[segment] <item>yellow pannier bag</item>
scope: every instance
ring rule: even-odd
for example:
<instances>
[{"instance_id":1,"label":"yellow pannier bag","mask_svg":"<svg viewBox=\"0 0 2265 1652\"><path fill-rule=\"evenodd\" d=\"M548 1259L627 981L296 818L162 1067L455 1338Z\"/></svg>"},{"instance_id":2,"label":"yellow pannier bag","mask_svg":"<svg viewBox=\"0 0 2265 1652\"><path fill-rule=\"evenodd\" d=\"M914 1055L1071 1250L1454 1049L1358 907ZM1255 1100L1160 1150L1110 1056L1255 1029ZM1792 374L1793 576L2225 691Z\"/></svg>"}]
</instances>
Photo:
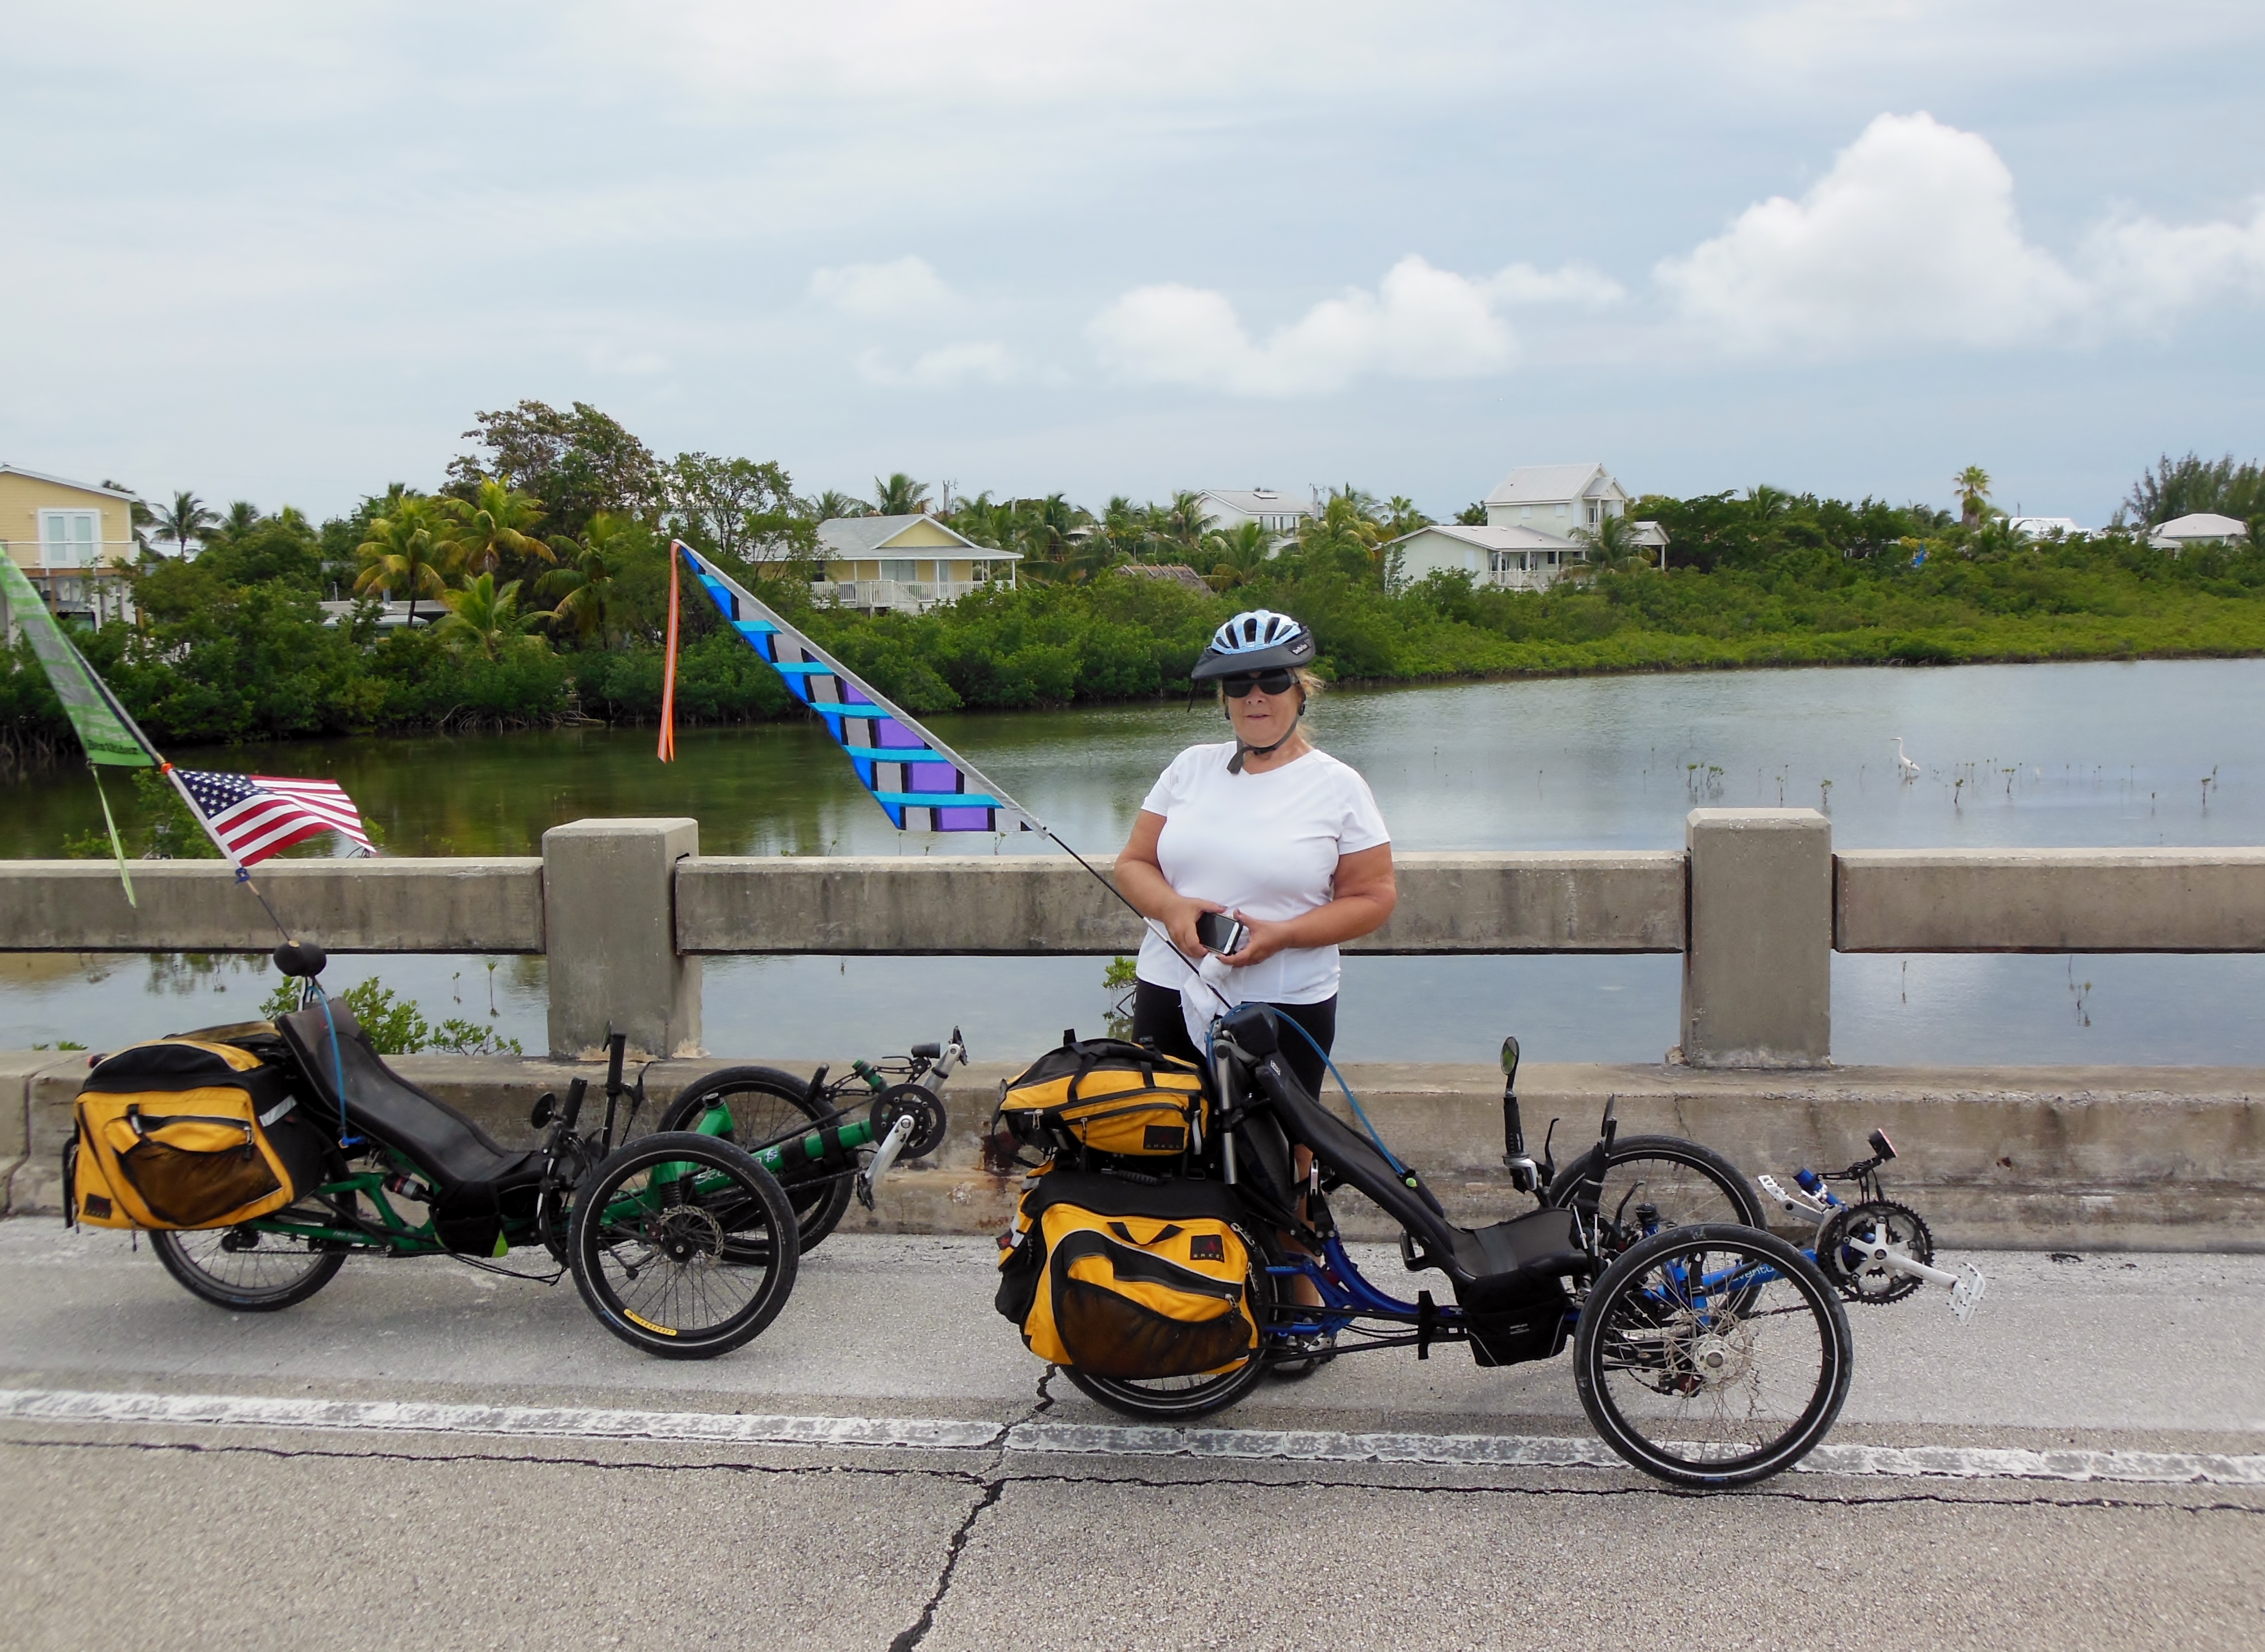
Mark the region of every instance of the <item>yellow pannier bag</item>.
<instances>
[{"instance_id":1,"label":"yellow pannier bag","mask_svg":"<svg viewBox=\"0 0 2265 1652\"><path fill-rule=\"evenodd\" d=\"M1045 1151L1080 1151L1139 1157L1178 1156L1198 1145L1208 1118L1201 1072L1197 1065L1127 1041L1106 1038L1079 1041L1067 1032L1061 1044L1003 1087L998 1117L1017 1142Z\"/></svg>"},{"instance_id":2,"label":"yellow pannier bag","mask_svg":"<svg viewBox=\"0 0 2265 1652\"><path fill-rule=\"evenodd\" d=\"M1233 1191L1218 1183L1176 1181L1143 1186L1109 1176L1057 1171L1043 1178L1023 1198L1022 1241L1002 1263L998 1309L1019 1325L1028 1348L1044 1360L1096 1376L1142 1379L1231 1372L1257 1353L1258 1328L1250 1299L1251 1279L1264 1271L1233 1203Z\"/></svg>"},{"instance_id":3,"label":"yellow pannier bag","mask_svg":"<svg viewBox=\"0 0 2265 1652\"><path fill-rule=\"evenodd\" d=\"M319 1133L299 1119L285 1074L240 1047L190 1039L164 1039L120 1051L97 1065L76 1100L76 1130L64 1159L68 1219L98 1226L161 1229L229 1227L289 1205L323 1179L324 1150Z\"/></svg>"}]
</instances>

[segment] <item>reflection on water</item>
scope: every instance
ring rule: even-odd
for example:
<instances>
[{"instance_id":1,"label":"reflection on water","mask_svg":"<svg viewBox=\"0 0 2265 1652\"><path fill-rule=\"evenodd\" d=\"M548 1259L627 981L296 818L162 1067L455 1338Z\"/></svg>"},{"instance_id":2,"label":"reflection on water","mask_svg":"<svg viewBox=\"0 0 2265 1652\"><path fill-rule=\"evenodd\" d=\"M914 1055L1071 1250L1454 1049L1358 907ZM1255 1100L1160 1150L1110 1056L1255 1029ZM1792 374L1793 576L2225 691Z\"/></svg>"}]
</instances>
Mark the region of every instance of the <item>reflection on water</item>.
<instances>
[{"instance_id":1,"label":"reflection on water","mask_svg":"<svg viewBox=\"0 0 2265 1652\"><path fill-rule=\"evenodd\" d=\"M1843 848L2265 844L2265 661L1897 669L1813 670L1551 680L1329 695L1311 719L1318 742L1366 773L1402 848L1678 848L1692 806L1820 805ZM899 839L815 724L685 731L674 766L656 762L651 731L585 730L497 737L300 743L198 754L211 766L339 777L399 854L531 854L549 826L591 815L693 815L708 854L1052 852L1027 840ZM2020 957L1835 958L1835 1052L1842 1061L2265 1061L2254 1008L2265 979L2256 957ZM707 963L706 1041L712 1050L836 1057L930 1038L957 1019L982 1050L1031 1052L1069 1025L1097 1028L1109 1006L1099 959L741 959ZM1517 1029L1536 1059L1655 1059L1674 1039L1678 965L1673 958L1355 959L1348 964L1342 1048L1353 1058L1487 1059L1504 1030ZM936 731L1090 856L1113 854L1154 773L1183 745L1219 736L1216 709L1176 702L1044 714L939 717ZM219 1021L266 993L273 977L239 959L40 961L0 954L0 1046L169 1030L200 1003ZM442 1015L477 1013L532 1049L544 1041L541 961L404 957L382 961L383 979ZM100 817L84 771L59 770L0 790L0 854L48 855ZM377 972L380 960L339 960L335 986ZM1896 736L1919 767L1908 781L1897 774Z\"/></svg>"}]
</instances>

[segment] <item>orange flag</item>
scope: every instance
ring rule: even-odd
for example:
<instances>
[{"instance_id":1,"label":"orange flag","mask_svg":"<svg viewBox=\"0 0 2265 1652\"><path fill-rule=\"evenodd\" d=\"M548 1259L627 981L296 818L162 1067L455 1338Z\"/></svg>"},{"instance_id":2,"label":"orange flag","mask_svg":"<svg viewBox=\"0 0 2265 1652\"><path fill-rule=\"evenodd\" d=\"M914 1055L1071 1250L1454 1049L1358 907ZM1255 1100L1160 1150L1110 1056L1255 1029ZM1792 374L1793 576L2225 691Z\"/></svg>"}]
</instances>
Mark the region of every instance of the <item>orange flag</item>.
<instances>
[{"instance_id":1,"label":"orange flag","mask_svg":"<svg viewBox=\"0 0 2265 1652\"><path fill-rule=\"evenodd\" d=\"M671 573L663 687L658 749L659 761L673 761L675 755L673 718L679 633L679 563L672 545L670 558Z\"/></svg>"}]
</instances>

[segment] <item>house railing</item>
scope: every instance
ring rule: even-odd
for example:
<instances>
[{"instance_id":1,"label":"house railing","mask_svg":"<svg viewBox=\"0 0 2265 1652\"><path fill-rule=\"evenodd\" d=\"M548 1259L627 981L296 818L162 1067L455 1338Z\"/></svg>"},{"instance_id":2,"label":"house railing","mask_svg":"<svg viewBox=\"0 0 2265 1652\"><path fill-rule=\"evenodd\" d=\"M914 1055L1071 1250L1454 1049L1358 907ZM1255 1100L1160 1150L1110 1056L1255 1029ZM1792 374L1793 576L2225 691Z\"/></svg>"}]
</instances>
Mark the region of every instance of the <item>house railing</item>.
<instances>
[{"instance_id":1,"label":"house railing","mask_svg":"<svg viewBox=\"0 0 2265 1652\"><path fill-rule=\"evenodd\" d=\"M996 588L1012 588L1011 579L996 581L955 580L904 581L878 579L812 582L812 596L820 602L860 609L919 611L979 592Z\"/></svg>"},{"instance_id":2,"label":"house railing","mask_svg":"<svg viewBox=\"0 0 2265 1652\"><path fill-rule=\"evenodd\" d=\"M1830 1059L1832 952L2265 952L2265 848L1832 852L1829 821L1813 810L1698 810L1690 813L1684 850L1616 853L1404 853L1397 858L1401 900L1391 923L1348 950L1387 954L1679 953L1683 956L1682 1054L1699 1067L1806 1067ZM652 1052L692 1052L700 1043L700 958L731 954L1104 955L1133 950L1140 929L1125 909L1075 865L1059 856L702 857L691 819L579 821L546 833L542 856L273 862L258 873L263 890L292 929L336 952L543 953L549 957L550 1044L560 1055L595 1049L610 1023ZM219 863L186 862L137 865L134 908L103 862L0 862L0 948L26 951L263 951L275 939L259 907Z\"/></svg>"}]
</instances>

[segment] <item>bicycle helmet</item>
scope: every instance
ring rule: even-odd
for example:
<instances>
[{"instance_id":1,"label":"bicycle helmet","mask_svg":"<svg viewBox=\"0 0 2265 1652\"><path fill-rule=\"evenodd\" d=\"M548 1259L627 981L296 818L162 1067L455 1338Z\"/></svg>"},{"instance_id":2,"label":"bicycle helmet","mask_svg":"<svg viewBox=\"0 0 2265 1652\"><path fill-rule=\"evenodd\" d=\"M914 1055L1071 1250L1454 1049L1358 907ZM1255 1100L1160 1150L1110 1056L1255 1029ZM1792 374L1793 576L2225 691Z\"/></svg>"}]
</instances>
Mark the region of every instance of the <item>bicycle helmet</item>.
<instances>
[{"instance_id":1,"label":"bicycle helmet","mask_svg":"<svg viewBox=\"0 0 2265 1652\"><path fill-rule=\"evenodd\" d=\"M1310 666L1317 650L1312 631L1293 617L1259 608L1237 615L1220 627L1191 673L1193 682L1201 683L1234 675Z\"/></svg>"}]
</instances>

